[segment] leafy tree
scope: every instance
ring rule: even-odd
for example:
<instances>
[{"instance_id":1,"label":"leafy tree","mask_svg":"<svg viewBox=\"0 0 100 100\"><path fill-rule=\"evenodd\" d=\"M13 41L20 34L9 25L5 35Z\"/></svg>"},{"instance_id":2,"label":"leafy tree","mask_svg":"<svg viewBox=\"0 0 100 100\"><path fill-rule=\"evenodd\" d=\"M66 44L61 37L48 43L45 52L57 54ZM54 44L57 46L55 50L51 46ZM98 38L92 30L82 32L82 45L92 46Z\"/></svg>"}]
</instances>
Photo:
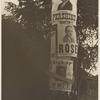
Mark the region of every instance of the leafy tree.
<instances>
[{"instance_id":1,"label":"leafy tree","mask_svg":"<svg viewBox=\"0 0 100 100\"><path fill-rule=\"evenodd\" d=\"M78 14L77 27L78 33L79 47L79 51L78 55L79 61L78 63L80 67L82 63L84 69L90 69L91 71L91 68L95 68L96 70L96 64L98 61L98 0L90 0L86 1L88 0L81 1L83 0L78 0Z\"/></svg>"},{"instance_id":2,"label":"leafy tree","mask_svg":"<svg viewBox=\"0 0 100 100\"><path fill-rule=\"evenodd\" d=\"M42 0L38 2L39 1L30 0L26 1L28 0L19 0L19 5L18 9L15 10L15 14L13 15L15 15L17 19L27 31L29 31L30 34L32 34L32 36L37 35L39 37L47 36L50 31L51 23L50 25L51 13L51 1L47 0ZM12 12L13 14L13 11Z\"/></svg>"}]
</instances>

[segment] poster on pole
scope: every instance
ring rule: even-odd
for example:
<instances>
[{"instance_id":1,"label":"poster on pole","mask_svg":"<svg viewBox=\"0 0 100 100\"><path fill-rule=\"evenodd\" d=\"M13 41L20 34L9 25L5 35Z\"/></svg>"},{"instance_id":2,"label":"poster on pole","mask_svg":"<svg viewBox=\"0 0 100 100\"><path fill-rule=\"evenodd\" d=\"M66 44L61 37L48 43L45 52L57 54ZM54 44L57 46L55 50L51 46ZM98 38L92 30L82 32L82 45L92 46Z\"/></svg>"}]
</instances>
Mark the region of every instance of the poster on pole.
<instances>
[{"instance_id":1,"label":"poster on pole","mask_svg":"<svg viewBox=\"0 0 100 100\"><path fill-rule=\"evenodd\" d=\"M68 21L69 23L73 23L73 25L76 25L77 15L77 9L76 4L77 6L77 0L52 0L52 14L51 21L52 19L52 24L58 24L61 20L64 24L65 23Z\"/></svg>"},{"instance_id":2,"label":"poster on pole","mask_svg":"<svg viewBox=\"0 0 100 100\"><path fill-rule=\"evenodd\" d=\"M60 56L64 56L62 57L66 56L73 57L77 57L78 47L76 33L75 26L70 24L58 24L57 31L58 29L57 34L57 50L58 58Z\"/></svg>"},{"instance_id":3,"label":"poster on pole","mask_svg":"<svg viewBox=\"0 0 100 100\"><path fill-rule=\"evenodd\" d=\"M64 91L71 92L73 77L73 61L72 60L60 59L51 59L51 64L50 68L51 66L50 71L52 75L52 76L50 80L50 89L53 90Z\"/></svg>"},{"instance_id":4,"label":"poster on pole","mask_svg":"<svg viewBox=\"0 0 100 100\"><path fill-rule=\"evenodd\" d=\"M51 57L57 56L58 57L77 57L78 48L77 39L76 30L76 26L75 26L71 24L66 23L68 24L61 24L63 23L59 24L53 25L54 28L52 32L51 33L51 55L50 53Z\"/></svg>"}]
</instances>

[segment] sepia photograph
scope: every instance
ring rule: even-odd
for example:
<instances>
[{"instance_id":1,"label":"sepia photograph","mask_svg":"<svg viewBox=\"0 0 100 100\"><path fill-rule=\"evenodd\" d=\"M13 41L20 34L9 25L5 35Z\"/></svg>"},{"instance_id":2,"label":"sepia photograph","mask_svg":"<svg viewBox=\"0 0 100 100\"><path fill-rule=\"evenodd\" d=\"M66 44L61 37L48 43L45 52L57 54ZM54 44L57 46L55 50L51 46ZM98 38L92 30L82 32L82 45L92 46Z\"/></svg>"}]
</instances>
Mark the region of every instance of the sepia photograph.
<instances>
[{"instance_id":1,"label":"sepia photograph","mask_svg":"<svg viewBox=\"0 0 100 100\"><path fill-rule=\"evenodd\" d=\"M1 96L1 100L99 100L99 77L98 79L99 73L99 52L98 48L99 48L98 15L99 11L98 6L98 0L1 0L1 41L2 45L1 52L2 50L1 63L2 63L1 68Z\"/></svg>"}]
</instances>

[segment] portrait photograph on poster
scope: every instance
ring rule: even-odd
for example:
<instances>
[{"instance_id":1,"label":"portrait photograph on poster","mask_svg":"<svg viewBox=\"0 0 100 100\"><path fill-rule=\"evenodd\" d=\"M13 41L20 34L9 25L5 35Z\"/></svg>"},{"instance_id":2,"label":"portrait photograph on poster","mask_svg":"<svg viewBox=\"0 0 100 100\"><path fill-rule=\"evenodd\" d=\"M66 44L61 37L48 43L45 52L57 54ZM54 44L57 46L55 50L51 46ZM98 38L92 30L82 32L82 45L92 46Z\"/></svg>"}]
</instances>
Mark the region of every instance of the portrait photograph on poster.
<instances>
[{"instance_id":1,"label":"portrait photograph on poster","mask_svg":"<svg viewBox=\"0 0 100 100\"><path fill-rule=\"evenodd\" d=\"M58 53L58 56L75 56L73 57L77 56L78 48L77 40L76 35L75 27L73 25L67 24L68 25L64 24L58 24L58 29L57 33L58 31L57 36L57 47L58 51L57 49Z\"/></svg>"}]
</instances>

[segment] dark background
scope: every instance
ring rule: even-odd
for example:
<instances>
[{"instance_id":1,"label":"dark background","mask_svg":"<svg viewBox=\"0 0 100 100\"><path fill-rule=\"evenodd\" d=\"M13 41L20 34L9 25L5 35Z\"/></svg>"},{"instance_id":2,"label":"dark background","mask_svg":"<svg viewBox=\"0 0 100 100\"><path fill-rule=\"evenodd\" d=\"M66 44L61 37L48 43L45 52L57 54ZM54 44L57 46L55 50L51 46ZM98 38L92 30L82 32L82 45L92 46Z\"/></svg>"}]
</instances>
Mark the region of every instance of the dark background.
<instances>
[{"instance_id":1,"label":"dark background","mask_svg":"<svg viewBox=\"0 0 100 100\"><path fill-rule=\"evenodd\" d=\"M49 91L49 78L46 73L49 67L49 56L50 48L49 43L41 39L34 37L30 37L32 36L28 34L19 29L19 27L16 27L11 23L3 21L2 26L3 26L2 29L2 99L5 100L47 100Z\"/></svg>"}]
</instances>

